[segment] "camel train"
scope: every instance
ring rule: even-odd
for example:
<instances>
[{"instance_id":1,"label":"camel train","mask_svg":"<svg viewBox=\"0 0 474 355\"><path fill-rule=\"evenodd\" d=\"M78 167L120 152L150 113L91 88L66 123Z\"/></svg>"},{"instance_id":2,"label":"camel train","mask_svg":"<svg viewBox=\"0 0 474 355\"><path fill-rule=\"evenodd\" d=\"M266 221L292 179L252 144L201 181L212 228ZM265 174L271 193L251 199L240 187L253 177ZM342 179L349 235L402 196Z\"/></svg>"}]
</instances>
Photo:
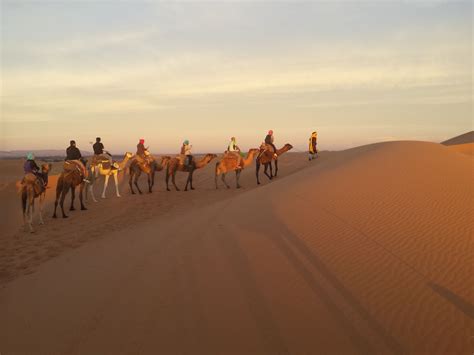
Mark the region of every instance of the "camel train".
<instances>
[{"instance_id":1,"label":"camel train","mask_svg":"<svg viewBox=\"0 0 474 355\"><path fill-rule=\"evenodd\" d=\"M155 172L165 170L165 177L166 189L170 192L169 183L170 178L176 191L180 191L175 181L177 171L188 173L184 191L194 190L193 177L196 170L202 169L219 156L215 154L207 154L197 160L190 153L190 146L188 140L183 145L181 153L175 157L163 156L159 162L155 159L143 145L144 140L140 140L136 154L126 153L121 161L117 162L112 161L110 154L106 155L99 137L97 142L94 146L94 156L88 166L72 140L67 152L67 157L57 181L53 218L57 218L57 210L59 206L63 218L67 218L64 208L64 202L69 192L71 192L71 203L68 211L75 211L76 188L79 188L80 210L86 210L83 197L85 191L86 201L90 192L93 201L97 202L93 188L101 176L105 177L101 197L106 199L106 192L110 176L114 179L116 197L121 197L119 190L118 175L121 170L129 173L129 186L131 194L135 194L134 185L139 194L143 193L138 184L139 177L143 174L147 175L148 192L152 194L155 178ZM215 186L218 190L218 179L219 175L226 188L230 188L226 180L226 173L235 172L236 180L236 188L240 188L240 176L242 171L250 166L255 159L257 184L260 184L259 172L262 165L264 166L264 174L271 180L278 175L278 157L287 152L293 148L291 144L286 144L278 150L274 145L271 133L259 148L252 148L245 154L241 153L233 138L225 153L220 157L215 166ZM32 224L35 199L39 198L40 224L43 224L42 210L46 191L46 184L38 176L47 177L52 165L43 164L40 172L33 158L25 163L30 163L38 169L25 175L20 187L23 210L24 224L29 227L30 232L34 231ZM273 163L276 169L273 174Z\"/></svg>"}]
</instances>

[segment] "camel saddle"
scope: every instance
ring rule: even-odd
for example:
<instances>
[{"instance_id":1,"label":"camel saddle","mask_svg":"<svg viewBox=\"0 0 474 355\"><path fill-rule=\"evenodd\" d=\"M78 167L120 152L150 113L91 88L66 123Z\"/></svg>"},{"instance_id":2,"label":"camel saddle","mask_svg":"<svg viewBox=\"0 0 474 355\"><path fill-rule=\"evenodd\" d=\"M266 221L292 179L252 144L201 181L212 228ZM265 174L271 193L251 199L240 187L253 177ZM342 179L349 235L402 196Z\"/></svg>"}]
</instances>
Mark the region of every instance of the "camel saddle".
<instances>
[{"instance_id":1,"label":"camel saddle","mask_svg":"<svg viewBox=\"0 0 474 355\"><path fill-rule=\"evenodd\" d=\"M86 170L84 164L79 160L68 160L64 162L63 167L65 174L69 174L75 171L78 171L85 179L86 175L85 174Z\"/></svg>"},{"instance_id":2,"label":"camel saddle","mask_svg":"<svg viewBox=\"0 0 474 355\"><path fill-rule=\"evenodd\" d=\"M243 167L243 159L240 153L240 152L235 151L229 152L231 151L226 151L223 156L223 160L228 160L228 161L232 160L233 161L237 161L237 167L238 169L242 169Z\"/></svg>"},{"instance_id":3,"label":"camel saddle","mask_svg":"<svg viewBox=\"0 0 474 355\"><path fill-rule=\"evenodd\" d=\"M183 154L180 154L176 156L177 161L178 159L179 165L185 165L187 158L187 156ZM193 155L192 163L193 162L195 162L195 159Z\"/></svg>"},{"instance_id":4,"label":"camel saddle","mask_svg":"<svg viewBox=\"0 0 474 355\"><path fill-rule=\"evenodd\" d=\"M104 164L112 162L111 161L110 156L109 156L105 154L101 154L99 155L95 155L93 156L91 161L91 165L98 165L99 163L103 165L104 167Z\"/></svg>"}]
</instances>

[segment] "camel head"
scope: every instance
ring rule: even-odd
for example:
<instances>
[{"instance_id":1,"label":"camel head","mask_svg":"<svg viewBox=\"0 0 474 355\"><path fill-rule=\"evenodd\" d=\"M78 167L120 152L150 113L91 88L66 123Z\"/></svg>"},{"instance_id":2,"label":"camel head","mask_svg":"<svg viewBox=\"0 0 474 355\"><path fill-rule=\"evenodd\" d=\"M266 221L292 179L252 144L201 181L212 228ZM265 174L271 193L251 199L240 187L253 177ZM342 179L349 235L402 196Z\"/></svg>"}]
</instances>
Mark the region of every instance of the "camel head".
<instances>
[{"instance_id":1,"label":"camel head","mask_svg":"<svg viewBox=\"0 0 474 355\"><path fill-rule=\"evenodd\" d=\"M163 167L166 166L171 159L171 157L169 156L162 156L161 160L161 164Z\"/></svg>"},{"instance_id":2,"label":"camel head","mask_svg":"<svg viewBox=\"0 0 474 355\"><path fill-rule=\"evenodd\" d=\"M49 172L52 168L52 164L50 163L46 164L42 164L41 167L42 173L49 173Z\"/></svg>"},{"instance_id":3,"label":"camel head","mask_svg":"<svg viewBox=\"0 0 474 355\"><path fill-rule=\"evenodd\" d=\"M206 162L207 161L210 162L212 160L218 157L217 156L216 154L206 154L204 158Z\"/></svg>"},{"instance_id":4,"label":"camel head","mask_svg":"<svg viewBox=\"0 0 474 355\"><path fill-rule=\"evenodd\" d=\"M125 155L125 157L129 159L133 157L133 153L129 152L126 152Z\"/></svg>"},{"instance_id":5,"label":"camel head","mask_svg":"<svg viewBox=\"0 0 474 355\"><path fill-rule=\"evenodd\" d=\"M293 150L293 146L291 144L287 143L288 144L285 144L283 148L287 151L291 150L292 148Z\"/></svg>"},{"instance_id":6,"label":"camel head","mask_svg":"<svg viewBox=\"0 0 474 355\"><path fill-rule=\"evenodd\" d=\"M260 149L254 148L253 148L249 150L248 155L252 154L256 154L260 152Z\"/></svg>"}]
</instances>

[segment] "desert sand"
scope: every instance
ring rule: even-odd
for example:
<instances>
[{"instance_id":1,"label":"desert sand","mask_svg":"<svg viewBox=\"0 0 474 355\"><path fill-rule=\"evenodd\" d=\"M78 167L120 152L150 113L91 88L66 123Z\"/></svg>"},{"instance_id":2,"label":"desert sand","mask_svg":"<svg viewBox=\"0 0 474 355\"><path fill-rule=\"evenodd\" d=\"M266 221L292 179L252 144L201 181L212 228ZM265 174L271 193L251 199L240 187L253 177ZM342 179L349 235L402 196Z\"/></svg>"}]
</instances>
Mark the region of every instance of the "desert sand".
<instances>
[{"instance_id":1,"label":"desert sand","mask_svg":"<svg viewBox=\"0 0 474 355\"><path fill-rule=\"evenodd\" d=\"M421 142L390 142L370 145L339 152L323 152L316 161L308 162L305 154L289 153L281 157L279 178L256 187L253 167L242 173L242 189L214 189L213 163L195 175L195 192L165 192L163 173L158 173L154 193L131 196L126 185L121 186L123 198L116 198L110 185L107 200L87 204L88 211L72 211L68 220L50 218L53 190L49 190L46 224L30 235L22 230L19 200L12 189L14 174L2 183L2 235L0 244L0 352L7 354L248 354L402 354L472 354L474 329L474 302L472 270L473 198L473 158L441 144ZM179 183L182 187L185 175L180 174ZM233 175L227 178L233 188Z\"/></svg>"}]
</instances>

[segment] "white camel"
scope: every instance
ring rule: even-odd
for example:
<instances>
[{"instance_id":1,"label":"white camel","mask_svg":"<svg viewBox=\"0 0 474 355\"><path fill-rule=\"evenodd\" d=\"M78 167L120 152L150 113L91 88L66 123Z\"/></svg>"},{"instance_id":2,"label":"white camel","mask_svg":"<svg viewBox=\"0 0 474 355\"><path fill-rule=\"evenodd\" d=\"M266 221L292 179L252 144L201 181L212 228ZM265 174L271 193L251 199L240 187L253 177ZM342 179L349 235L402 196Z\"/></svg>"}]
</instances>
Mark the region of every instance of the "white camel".
<instances>
[{"instance_id":1,"label":"white camel","mask_svg":"<svg viewBox=\"0 0 474 355\"><path fill-rule=\"evenodd\" d=\"M134 155L128 151L121 162L112 162L108 159L104 157L101 161L100 159L93 161L90 166L91 174L90 178L91 182L89 185L89 191L91 195L94 202L98 202L97 201L94 194L93 187L94 182L98 179L99 175L104 176L105 179L104 184L103 192L101 197L105 199L107 195L105 195L109 180L110 176L113 176L115 184L116 194L117 197L121 197L119 192L118 181L118 172L124 169L127 163L131 158Z\"/></svg>"}]
</instances>

